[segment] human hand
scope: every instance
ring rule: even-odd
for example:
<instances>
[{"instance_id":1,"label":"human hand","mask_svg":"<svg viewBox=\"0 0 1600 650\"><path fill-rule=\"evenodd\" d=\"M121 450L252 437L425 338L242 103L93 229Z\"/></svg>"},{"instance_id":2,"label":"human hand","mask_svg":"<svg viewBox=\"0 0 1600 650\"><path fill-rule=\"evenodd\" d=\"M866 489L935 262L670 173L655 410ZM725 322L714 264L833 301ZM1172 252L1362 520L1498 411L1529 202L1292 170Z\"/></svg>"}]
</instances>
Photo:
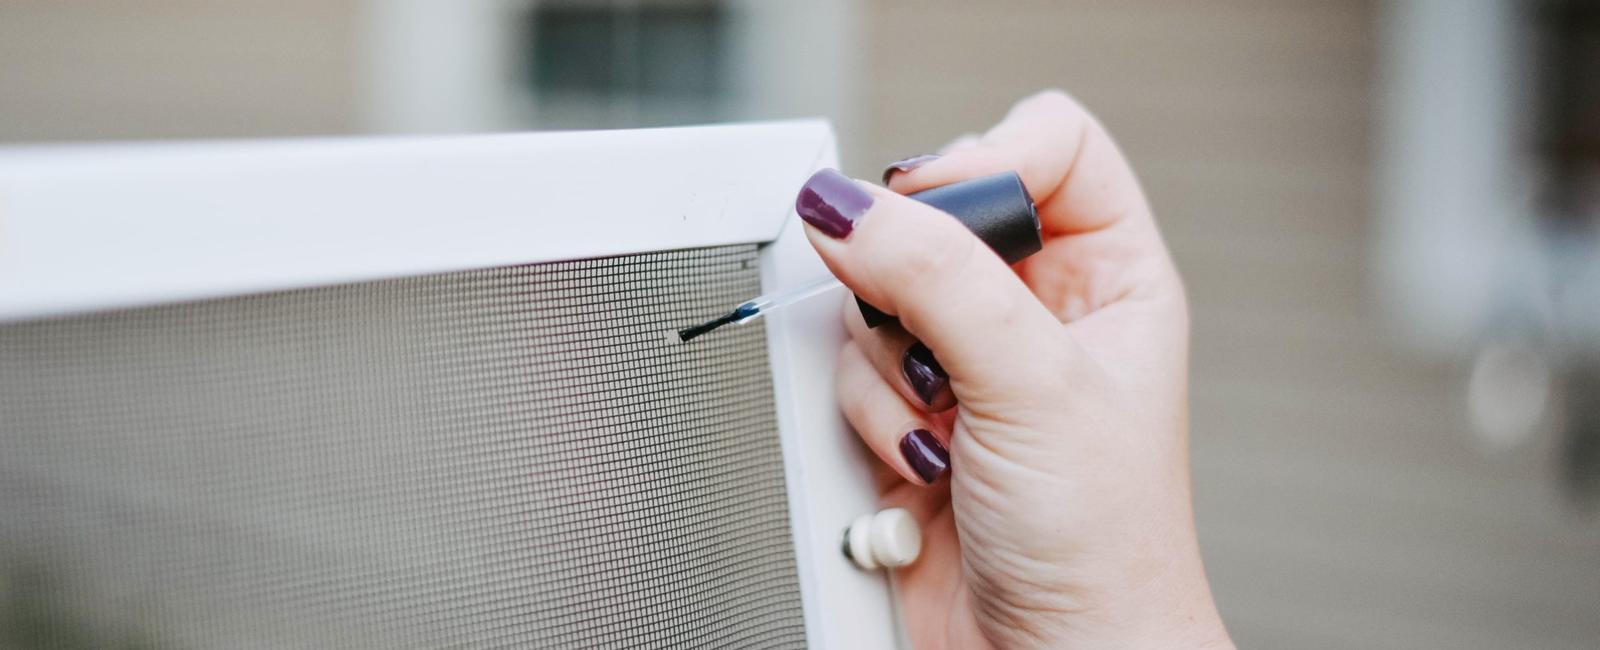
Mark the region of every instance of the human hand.
<instances>
[{"instance_id":1,"label":"human hand","mask_svg":"<svg viewBox=\"0 0 1600 650\"><path fill-rule=\"evenodd\" d=\"M844 311L851 340L841 352L837 384L846 418L887 466L879 481L883 503L908 509L924 527L924 547L918 563L897 572L895 585L910 638L916 648L1034 647L1186 647L1231 645L1213 603L1198 551L1190 496L1187 441L1187 315L1183 287L1132 170L1098 122L1067 95L1049 91L1024 100L985 135L955 142L938 158L922 157L889 170L890 191L823 170L807 182L796 202L809 238L833 273L871 305L899 317L899 323L868 330L852 299ZM1037 203L1045 246L1012 269L952 217L900 195L1007 170L1016 170Z\"/></svg>"}]
</instances>

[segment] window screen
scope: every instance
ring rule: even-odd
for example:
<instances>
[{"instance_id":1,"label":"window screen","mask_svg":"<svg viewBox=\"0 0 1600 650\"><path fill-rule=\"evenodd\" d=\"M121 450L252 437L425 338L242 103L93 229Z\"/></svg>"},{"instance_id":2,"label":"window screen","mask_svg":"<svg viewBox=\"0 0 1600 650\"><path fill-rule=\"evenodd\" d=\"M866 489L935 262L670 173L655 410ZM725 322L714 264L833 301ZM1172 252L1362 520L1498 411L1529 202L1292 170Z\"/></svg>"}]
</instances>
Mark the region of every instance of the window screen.
<instances>
[{"instance_id":1,"label":"window screen","mask_svg":"<svg viewBox=\"0 0 1600 650\"><path fill-rule=\"evenodd\" d=\"M736 246L443 274L0 325L0 647L803 647L802 615L763 326L759 322L723 330L686 345L667 343L665 333L759 294L755 247Z\"/></svg>"}]
</instances>

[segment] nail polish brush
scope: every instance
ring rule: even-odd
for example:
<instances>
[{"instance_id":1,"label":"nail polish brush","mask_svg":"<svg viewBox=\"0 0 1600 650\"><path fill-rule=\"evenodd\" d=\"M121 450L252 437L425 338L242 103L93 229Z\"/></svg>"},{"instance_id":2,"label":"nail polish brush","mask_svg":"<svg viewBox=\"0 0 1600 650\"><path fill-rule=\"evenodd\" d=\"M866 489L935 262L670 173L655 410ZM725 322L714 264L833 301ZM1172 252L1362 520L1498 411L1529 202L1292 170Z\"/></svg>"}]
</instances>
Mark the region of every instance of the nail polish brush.
<instances>
[{"instance_id":1,"label":"nail polish brush","mask_svg":"<svg viewBox=\"0 0 1600 650\"><path fill-rule=\"evenodd\" d=\"M720 317L695 326L679 330L677 335L679 342L685 342L728 324L744 324L768 313L843 285L838 279L831 276L827 276L790 290L764 295L740 304L730 312Z\"/></svg>"},{"instance_id":2,"label":"nail polish brush","mask_svg":"<svg viewBox=\"0 0 1600 650\"><path fill-rule=\"evenodd\" d=\"M1013 264L1042 249L1040 228L1033 201L1015 171L1002 173L954 183L907 195L911 198L951 214L970 229L1008 264ZM740 304L728 313L698 325L675 332L678 342L685 342L729 324L743 324L774 311L825 292L843 284L831 275L791 289L764 295ZM892 322L893 318L858 298L857 303L869 328Z\"/></svg>"}]
</instances>

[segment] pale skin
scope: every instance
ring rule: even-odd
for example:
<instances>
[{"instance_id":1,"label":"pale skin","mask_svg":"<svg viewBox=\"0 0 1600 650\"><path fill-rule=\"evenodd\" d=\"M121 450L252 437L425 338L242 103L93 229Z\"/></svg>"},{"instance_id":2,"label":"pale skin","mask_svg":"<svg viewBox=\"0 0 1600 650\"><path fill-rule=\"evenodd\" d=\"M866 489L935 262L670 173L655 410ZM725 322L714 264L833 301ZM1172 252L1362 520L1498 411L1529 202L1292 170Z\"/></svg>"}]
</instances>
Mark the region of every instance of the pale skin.
<instances>
[{"instance_id":1,"label":"pale skin","mask_svg":"<svg viewBox=\"0 0 1600 650\"><path fill-rule=\"evenodd\" d=\"M807 225L808 236L831 270L857 294L901 323L868 330L852 300L843 311L851 340L839 354L838 393L848 421L884 463L879 482L882 504L907 508L924 527L924 548L918 561L893 576L907 631L915 648L1233 647L1211 597L1196 540L1188 466L1187 362L1189 325L1183 286L1132 169L1101 125L1072 98L1053 90L1025 99L988 132L951 143L937 159L891 177L888 189L862 182L873 202L848 235L838 239ZM1013 269L951 217L900 195L1006 170L1016 170L1037 203L1045 248ZM950 471L926 485L899 450L900 438L916 427L931 431L949 449ZM907 347L919 340L933 351L950 380L931 405L918 398L900 366Z\"/></svg>"}]
</instances>

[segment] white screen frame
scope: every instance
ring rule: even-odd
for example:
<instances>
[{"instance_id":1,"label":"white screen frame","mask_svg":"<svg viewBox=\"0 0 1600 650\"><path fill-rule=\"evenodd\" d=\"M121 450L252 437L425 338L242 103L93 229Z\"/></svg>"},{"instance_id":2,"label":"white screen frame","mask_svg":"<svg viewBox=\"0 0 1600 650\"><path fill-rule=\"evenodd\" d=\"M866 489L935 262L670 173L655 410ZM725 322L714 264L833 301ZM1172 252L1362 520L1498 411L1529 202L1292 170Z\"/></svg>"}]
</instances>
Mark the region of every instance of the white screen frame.
<instances>
[{"instance_id":1,"label":"white screen frame","mask_svg":"<svg viewBox=\"0 0 1600 650\"><path fill-rule=\"evenodd\" d=\"M824 121L643 130L434 137L0 148L0 322L315 286L499 266L760 241L762 285L770 291L818 277L827 271L805 241L791 199L810 172L838 163L834 136ZM886 576L856 570L839 553L840 533L855 516L876 510L870 456L838 414L832 382L836 352L845 337L839 316L844 291L773 314L766 325L808 639L814 648L895 647L901 637Z\"/></svg>"}]
</instances>

